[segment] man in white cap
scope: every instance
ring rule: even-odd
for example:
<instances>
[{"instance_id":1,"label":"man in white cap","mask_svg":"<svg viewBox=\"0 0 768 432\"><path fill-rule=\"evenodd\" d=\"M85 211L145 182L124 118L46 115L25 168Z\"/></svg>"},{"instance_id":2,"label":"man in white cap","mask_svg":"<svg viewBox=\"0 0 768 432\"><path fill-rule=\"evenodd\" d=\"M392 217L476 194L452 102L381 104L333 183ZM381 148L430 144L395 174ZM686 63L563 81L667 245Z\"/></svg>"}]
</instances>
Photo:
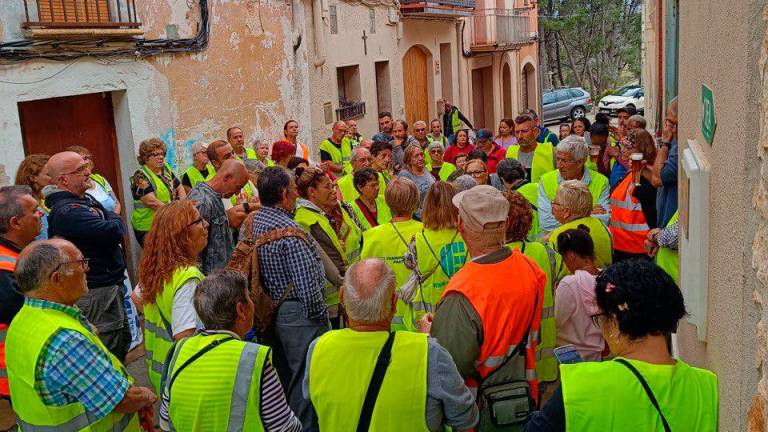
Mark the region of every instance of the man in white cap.
<instances>
[{"instance_id":1,"label":"man in white cap","mask_svg":"<svg viewBox=\"0 0 768 432\"><path fill-rule=\"evenodd\" d=\"M489 386L505 383L520 389L520 400L510 404L497 406L486 402L481 409L480 431L491 425L493 411L497 415L511 405L514 412L502 413L514 417L519 414L520 404L527 404L527 396L537 400L538 392L535 371L535 353L543 302L543 291L546 281L545 273L530 259L517 250L504 248L509 201L495 187L480 185L455 195L453 202L459 213L458 229L467 247L472 260L453 276L446 287L433 319L431 333L450 353L468 387L476 392L484 393ZM477 400L485 399L479 393Z\"/></svg>"},{"instance_id":2,"label":"man in white cap","mask_svg":"<svg viewBox=\"0 0 768 432\"><path fill-rule=\"evenodd\" d=\"M182 179L182 184L187 194L189 194L190 190L199 183L205 181L212 179L215 174L214 170L209 168L209 159L207 155L207 146L199 141L192 146L192 152L193 164L184 173Z\"/></svg>"}]
</instances>

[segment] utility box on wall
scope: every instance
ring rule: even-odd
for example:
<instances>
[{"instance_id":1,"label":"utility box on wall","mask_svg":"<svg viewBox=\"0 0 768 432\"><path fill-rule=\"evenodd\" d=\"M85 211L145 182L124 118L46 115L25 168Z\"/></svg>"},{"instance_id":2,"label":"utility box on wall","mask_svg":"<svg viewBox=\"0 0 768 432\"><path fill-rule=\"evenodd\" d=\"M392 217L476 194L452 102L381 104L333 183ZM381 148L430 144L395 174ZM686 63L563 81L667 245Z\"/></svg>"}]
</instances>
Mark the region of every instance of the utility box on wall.
<instances>
[{"instance_id":1,"label":"utility box on wall","mask_svg":"<svg viewBox=\"0 0 768 432\"><path fill-rule=\"evenodd\" d=\"M680 286L690 314L688 321L696 326L699 340L705 341L706 337L707 323L709 251L710 165L699 143L695 140L688 140L688 146L682 153L680 166L683 170L680 177L679 228L680 268Z\"/></svg>"}]
</instances>

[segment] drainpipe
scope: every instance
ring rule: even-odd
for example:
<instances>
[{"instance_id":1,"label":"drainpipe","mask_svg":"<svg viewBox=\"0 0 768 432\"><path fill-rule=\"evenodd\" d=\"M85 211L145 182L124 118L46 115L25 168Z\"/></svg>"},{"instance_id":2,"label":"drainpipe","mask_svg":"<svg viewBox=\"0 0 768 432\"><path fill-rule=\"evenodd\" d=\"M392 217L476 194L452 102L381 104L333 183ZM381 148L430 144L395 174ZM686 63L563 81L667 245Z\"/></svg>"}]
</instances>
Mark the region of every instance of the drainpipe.
<instances>
[{"instance_id":1,"label":"drainpipe","mask_svg":"<svg viewBox=\"0 0 768 432\"><path fill-rule=\"evenodd\" d=\"M312 0L313 18L313 26L315 42L315 56L316 58L314 62L315 67L320 67L324 65L326 61L325 43L323 27L322 6L322 0Z\"/></svg>"}]
</instances>

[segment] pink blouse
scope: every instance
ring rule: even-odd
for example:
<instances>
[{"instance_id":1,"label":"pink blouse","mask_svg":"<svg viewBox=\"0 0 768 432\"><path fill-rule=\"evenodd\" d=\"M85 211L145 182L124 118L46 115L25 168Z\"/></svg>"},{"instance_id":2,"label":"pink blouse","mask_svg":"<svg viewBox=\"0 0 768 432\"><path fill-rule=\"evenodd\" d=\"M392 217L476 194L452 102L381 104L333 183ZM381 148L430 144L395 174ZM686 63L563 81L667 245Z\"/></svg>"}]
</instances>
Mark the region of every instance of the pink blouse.
<instances>
[{"instance_id":1,"label":"pink blouse","mask_svg":"<svg viewBox=\"0 0 768 432\"><path fill-rule=\"evenodd\" d=\"M576 349L584 360L600 361L604 343L601 330L594 325L591 316L600 313L595 298L595 284L596 276L578 269L575 274L564 277L557 287L555 294L555 315L557 330L557 346L570 344L574 345Z\"/></svg>"}]
</instances>

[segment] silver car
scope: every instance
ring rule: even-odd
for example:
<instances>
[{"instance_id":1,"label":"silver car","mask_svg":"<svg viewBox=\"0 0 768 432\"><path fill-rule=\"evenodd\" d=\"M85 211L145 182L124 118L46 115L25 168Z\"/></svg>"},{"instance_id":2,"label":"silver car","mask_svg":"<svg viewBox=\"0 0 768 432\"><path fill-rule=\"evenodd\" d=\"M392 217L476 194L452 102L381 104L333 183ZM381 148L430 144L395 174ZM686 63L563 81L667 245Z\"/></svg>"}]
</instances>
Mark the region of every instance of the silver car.
<instances>
[{"instance_id":1,"label":"silver car","mask_svg":"<svg viewBox=\"0 0 768 432\"><path fill-rule=\"evenodd\" d=\"M543 93L542 98L542 117L544 122L558 121L565 119L572 119L584 117L588 113L592 111L593 105L591 95L583 89L577 87L571 88L559 89Z\"/></svg>"}]
</instances>

